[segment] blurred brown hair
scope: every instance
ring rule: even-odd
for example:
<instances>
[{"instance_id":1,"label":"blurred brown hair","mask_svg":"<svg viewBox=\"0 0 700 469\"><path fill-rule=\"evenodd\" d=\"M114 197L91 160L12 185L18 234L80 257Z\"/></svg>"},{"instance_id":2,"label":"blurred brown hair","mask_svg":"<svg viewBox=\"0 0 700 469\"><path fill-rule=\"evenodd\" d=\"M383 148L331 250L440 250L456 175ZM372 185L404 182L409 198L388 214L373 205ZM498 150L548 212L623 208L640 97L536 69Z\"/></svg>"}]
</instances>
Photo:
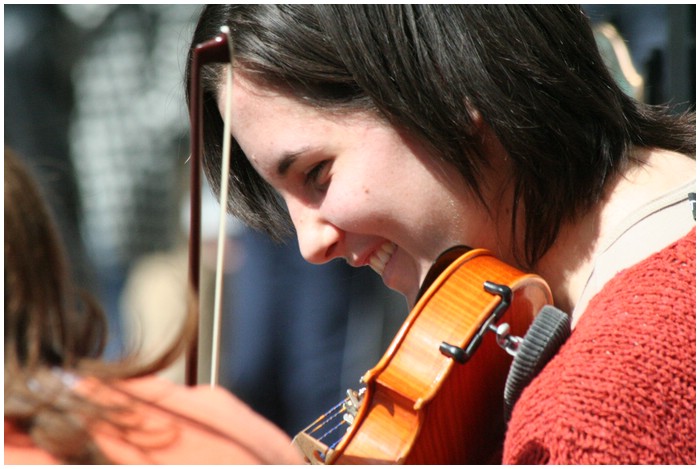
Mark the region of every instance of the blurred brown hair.
<instances>
[{"instance_id":1,"label":"blurred brown hair","mask_svg":"<svg viewBox=\"0 0 700 469\"><path fill-rule=\"evenodd\" d=\"M5 249L5 300L4 329L5 385L4 404L5 418L32 438L33 442L65 463L109 463L94 443L89 432L92 421L110 419L110 415L120 409L107 409L72 391L70 377L92 376L106 381L149 375L165 369L183 353L196 331L196 315L188 313L181 335L159 356L147 362L140 360L135 350L116 362L105 362L101 357L107 336L107 322L102 310L96 300L73 284L69 275L66 255L51 213L33 176L16 155L6 148L4 161Z\"/></svg>"}]
</instances>

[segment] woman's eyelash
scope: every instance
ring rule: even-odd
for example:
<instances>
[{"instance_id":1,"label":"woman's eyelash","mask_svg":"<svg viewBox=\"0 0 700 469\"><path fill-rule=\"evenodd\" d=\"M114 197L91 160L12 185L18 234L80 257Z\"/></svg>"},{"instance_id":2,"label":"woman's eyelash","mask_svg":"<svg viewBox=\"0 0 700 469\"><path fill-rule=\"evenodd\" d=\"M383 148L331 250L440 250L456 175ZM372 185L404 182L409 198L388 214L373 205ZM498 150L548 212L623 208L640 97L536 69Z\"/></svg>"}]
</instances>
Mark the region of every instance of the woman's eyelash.
<instances>
[{"instance_id":1,"label":"woman's eyelash","mask_svg":"<svg viewBox=\"0 0 700 469\"><path fill-rule=\"evenodd\" d=\"M315 185L319 185L319 181L322 172L328 162L327 161L323 161L312 168L306 175L305 181L307 185L310 184Z\"/></svg>"}]
</instances>

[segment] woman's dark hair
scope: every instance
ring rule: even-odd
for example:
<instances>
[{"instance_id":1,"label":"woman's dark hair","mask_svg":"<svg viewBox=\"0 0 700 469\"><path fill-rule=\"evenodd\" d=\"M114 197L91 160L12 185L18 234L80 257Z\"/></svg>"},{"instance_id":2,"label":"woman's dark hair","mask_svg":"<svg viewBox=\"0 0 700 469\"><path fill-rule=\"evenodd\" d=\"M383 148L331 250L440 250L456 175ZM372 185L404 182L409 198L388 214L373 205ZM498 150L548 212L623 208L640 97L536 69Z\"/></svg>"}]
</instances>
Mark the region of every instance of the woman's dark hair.
<instances>
[{"instance_id":1,"label":"woman's dark hair","mask_svg":"<svg viewBox=\"0 0 700 469\"><path fill-rule=\"evenodd\" d=\"M606 181L628 163L630 146L657 147L695 156L695 114L673 115L665 108L642 104L627 96L616 84L599 53L588 19L578 7L563 5L216 5L204 7L193 38L192 47L217 35L222 25L230 27L235 51L234 66L261 85L287 93L313 106L334 111L370 110L382 116L395 127L417 136L434 155L453 164L476 194L481 196L480 174L487 163L486 155L480 154L474 131L474 110L480 112L512 159L514 170L513 233L519 204L524 207L524 265L531 268L553 243L563 223L586 212L601 198ZM227 208L252 226L278 238L290 221L274 190L260 178L234 142L231 167L232 189ZM214 98L223 80L221 65L203 73L205 146L204 167L214 190L218 192L223 124Z\"/></svg>"}]
</instances>

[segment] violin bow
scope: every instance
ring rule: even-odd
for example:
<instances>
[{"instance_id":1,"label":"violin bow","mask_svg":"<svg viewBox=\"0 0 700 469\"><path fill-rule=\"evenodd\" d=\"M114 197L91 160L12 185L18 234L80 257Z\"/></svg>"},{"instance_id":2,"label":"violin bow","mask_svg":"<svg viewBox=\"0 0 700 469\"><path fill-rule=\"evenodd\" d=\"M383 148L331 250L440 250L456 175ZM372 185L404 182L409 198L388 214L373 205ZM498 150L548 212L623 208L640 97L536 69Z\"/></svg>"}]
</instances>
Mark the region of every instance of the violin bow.
<instances>
[{"instance_id":1,"label":"violin bow","mask_svg":"<svg viewBox=\"0 0 700 469\"><path fill-rule=\"evenodd\" d=\"M201 70L206 65L216 63L228 63L227 72L227 93L231 89L232 73L231 59L232 55L232 44L228 27L223 26L220 33L213 38L196 46L193 50L190 81L190 221L188 264L188 283L187 304L190 311L197 319L197 329L194 333L186 354L185 373L185 381L188 386L195 386L198 381L199 331L201 321L200 306L201 221L201 187L203 139L203 92L201 88ZM228 192L229 158L231 144L230 125L230 99L226 99L224 138L222 149L222 161L219 228L217 256L212 352L210 385L215 386L218 382L219 346L221 315L221 298L225 236L225 223Z\"/></svg>"}]
</instances>

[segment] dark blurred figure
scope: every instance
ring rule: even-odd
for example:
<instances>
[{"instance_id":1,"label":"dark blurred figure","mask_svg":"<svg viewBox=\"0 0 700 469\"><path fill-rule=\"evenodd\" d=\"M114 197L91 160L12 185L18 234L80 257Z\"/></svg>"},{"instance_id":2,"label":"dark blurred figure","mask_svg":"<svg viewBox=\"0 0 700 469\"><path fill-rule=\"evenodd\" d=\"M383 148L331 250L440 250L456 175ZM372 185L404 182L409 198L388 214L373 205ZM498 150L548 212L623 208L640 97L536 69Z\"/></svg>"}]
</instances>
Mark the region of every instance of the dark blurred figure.
<instances>
[{"instance_id":1,"label":"dark blurred figure","mask_svg":"<svg viewBox=\"0 0 700 469\"><path fill-rule=\"evenodd\" d=\"M14 5L4 6L4 95L5 99L4 120L5 145L12 147L37 176L56 219L62 237L65 241L75 281L87 288L94 288L90 283L92 269L86 255L80 231L80 198L70 151L68 138L71 114L74 104L74 95L70 74L78 54L77 43L78 32L57 5Z\"/></svg>"},{"instance_id":2,"label":"dark blurred figure","mask_svg":"<svg viewBox=\"0 0 700 469\"><path fill-rule=\"evenodd\" d=\"M185 5L113 5L65 4L61 5L6 5L5 13L5 142L21 155L31 155L30 165L35 170L56 214L79 284L90 287L100 298L110 319L110 340L106 350L107 359L119 356L126 341L121 303L123 286L134 263L146 254L171 249L180 233L178 221L180 195L186 189L181 176L187 154L187 117L182 105L180 53L198 7Z\"/></svg>"},{"instance_id":3,"label":"dark blurred figure","mask_svg":"<svg viewBox=\"0 0 700 469\"><path fill-rule=\"evenodd\" d=\"M182 175L187 155L187 116L183 107L180 86L183 66L179 54L198 7L189 5L138 5L73 4L61 6L81 33L81 55L72 68L76 97L70 132L71 155L75 165L83 209L82 227L87 248L96 269L100 296L110 318L111 339L106 351L107 358L118 356L128 340L122 302L124 285L134 264L145 255L172 249L180 233L178 222L180 196L184 189Z\"/></svg>"},{"instance_id":4,"label":"dark blurred figure","mask_svg":"<svg viewBox=\"0 0 700 469\"><path fill-rule=\"evenodd\" d=\"M606 22L615 26L625 41L635 66L645 79L644 101L651 104L674 103L678 110L695 109L695 37L696 33L695 18L695 5L639 5L587 4L582 6L594 24Z\"/></svg>"}]
</instances>

